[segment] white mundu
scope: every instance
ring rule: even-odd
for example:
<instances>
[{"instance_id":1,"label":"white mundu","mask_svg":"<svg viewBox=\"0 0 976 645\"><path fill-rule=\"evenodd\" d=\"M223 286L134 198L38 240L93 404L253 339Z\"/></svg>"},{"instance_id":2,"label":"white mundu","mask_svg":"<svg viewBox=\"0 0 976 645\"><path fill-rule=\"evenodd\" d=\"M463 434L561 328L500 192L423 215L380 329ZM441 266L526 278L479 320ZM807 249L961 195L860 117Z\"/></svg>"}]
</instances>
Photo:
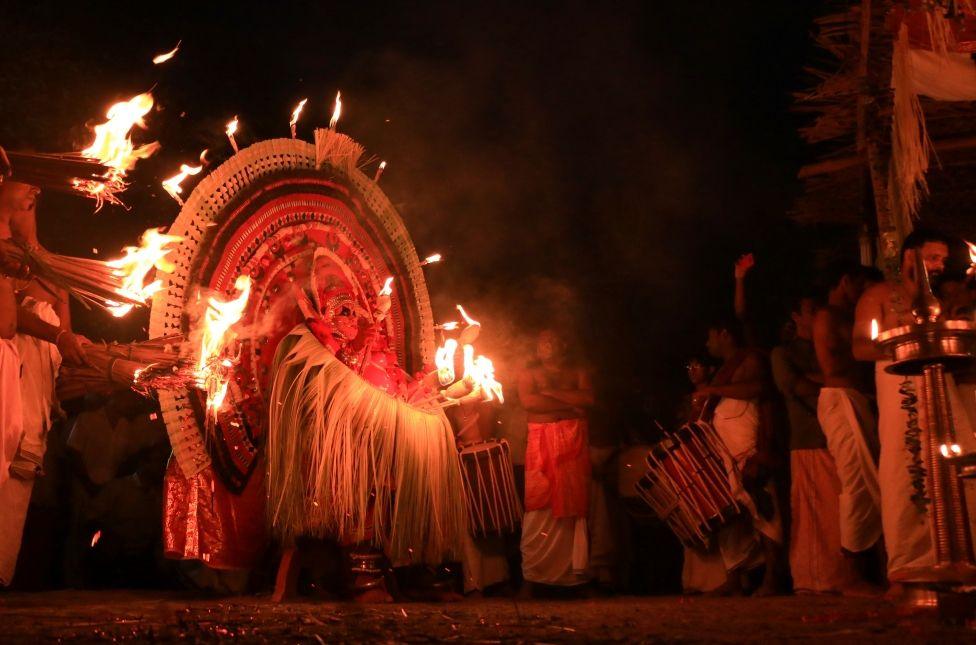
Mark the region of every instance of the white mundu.
<instances>
[{"instance_id":1,"label":"white mundu","mask_svg":"<svg viewBox=\"0 0 976 645\"><path fill-rule=\"evenodd\" d=\"M824 387L820 390L817 413L818 420L827 440L828 448L834 460L841 485L840 506L840 532L841 546L846 550L854 553L869 550L882 536L881 506L881 493L876 462L878 451L877 427L870 403L865 395L853 388Z\"/></svg>"}]
</instances>

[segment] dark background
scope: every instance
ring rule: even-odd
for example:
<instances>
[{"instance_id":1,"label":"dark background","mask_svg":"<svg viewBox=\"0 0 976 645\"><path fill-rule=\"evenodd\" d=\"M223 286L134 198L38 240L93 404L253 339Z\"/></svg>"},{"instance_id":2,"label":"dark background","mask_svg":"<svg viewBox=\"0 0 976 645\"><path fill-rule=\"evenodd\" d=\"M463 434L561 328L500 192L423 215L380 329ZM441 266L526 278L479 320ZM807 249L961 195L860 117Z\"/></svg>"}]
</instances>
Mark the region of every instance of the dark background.
<instances>
[{"instance_id":1,"label":"dark background","mask_svg":"<svg viewBox=\"0 0 976 645\"><path fill-rule=\"evenodd\" d=\"M799 187L795 172L809 154L796 135L791 93L810 84L801 69L813 54L808 32L822 2L715 2L518 3L154 3L150 6L60 2L2 3L0 17L0 145L51 151L83 148L108 105L151 88L158 104L143 140L160 140L163 151L137 167L125 198L131 210L108 206L96 215L89 201L48 194L41 201L42 242L63 254L110 257L147 227L171 224L179 209L158 183L208 147L215 163L230 155L223 126L236 113L241 119L240 144L288 134L288 118L298 99L309 97L298 132L310 140L313 127L327 124L336 90L342 89L344 110L339 127L389 164L381 183L404 217L422 256L439 250L447 261L427 270L437 319L451 319L453 303L464 302L487 326L479 350L496 358L507 387L539 325L573 323L581 352L595 367L607 426L619 430L650 427L649 417L667 418L684 384L684 357L702 349L704 320L732 306L732 262L741 252L754 251L759 265L751 277L750 301L770 337L783 316L782 302L806 281L818 246L856 255L854 232L799 230L786 216ZM146 315L120 320L79 311L76 325L94 338L143 338ZM181 50L169 64L152 66L152 55L168 50L182 38Z\"/></svg>"}]
</instances>

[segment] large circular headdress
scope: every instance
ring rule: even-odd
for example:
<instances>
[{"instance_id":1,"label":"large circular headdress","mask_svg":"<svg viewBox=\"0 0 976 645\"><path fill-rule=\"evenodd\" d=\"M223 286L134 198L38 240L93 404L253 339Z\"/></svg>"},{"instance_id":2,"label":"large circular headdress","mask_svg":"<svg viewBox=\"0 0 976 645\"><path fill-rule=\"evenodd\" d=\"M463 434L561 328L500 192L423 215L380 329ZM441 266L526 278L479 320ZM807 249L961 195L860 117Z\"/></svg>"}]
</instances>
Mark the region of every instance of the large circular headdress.
<instances>
[{"instance_id":1,"label":"large circular headdress","mask_svg":"<svg viewBox=\"0 0 976 645\"><path fill-rule=\"evenodd\" d=\"M330 263L332 286L364 300L378 292L387 276L395 276L392 311L386 320L388 338L404 369L411 373L430 363L434 353L434 333L428 293L417 253L401 218L377 184L356 167L364 148L348 137L331 130L317 130L315 145L294 138L261 141L235 154L195 186L169 232L184 239L171 256L177 269L164 278L164 287L152 300L149 336L190 335L202 294L232 294L238 275L252 277L250 297L240 325L249 330L242 340L240 358L228 393L236 418L224 419L216 427L223 441L205 441L206 405L198 389L159 391L159 400L177 461L185 476L193 476L212 462L230 489L242 489L254 467L259 436L266 417L270 367L279 341L302 318L295 300L293 283L306 282L313 259Z\"/></svg>"}]
</instances>

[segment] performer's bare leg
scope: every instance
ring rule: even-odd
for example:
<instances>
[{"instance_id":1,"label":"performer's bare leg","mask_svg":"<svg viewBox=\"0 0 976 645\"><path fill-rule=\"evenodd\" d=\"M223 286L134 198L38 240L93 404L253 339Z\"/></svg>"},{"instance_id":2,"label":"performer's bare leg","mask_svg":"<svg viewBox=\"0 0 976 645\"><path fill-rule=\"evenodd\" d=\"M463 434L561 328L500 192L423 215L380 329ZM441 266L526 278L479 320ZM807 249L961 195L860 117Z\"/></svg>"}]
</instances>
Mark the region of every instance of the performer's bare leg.
<instances>
[{"instance_id":1,"label":"performer's bare leg","mask_svg":"<svg viewBox=\"0 0 976 645\"><path fill-rule=\"evenodd\" d=\"M780 549L778 544L764 535L761 535L761 541L765 564L765 569L762 583L756 591L754 595L761 597L765 596L778 595L780 591L777 579L779 569L780 553Z\"/></svg>"},{"instance_id":2,"label":"performer's bare leg","mask_svg":"<svg viewBox=\"0 0 976 645\"><path fill-rule=\"evenodd\" d=\"M284 549L277 573L272 598L273 602L282 602L297 597L297 583L301 565L301 555L297 546L292 546Z\"/></svg>"}]
</instances>

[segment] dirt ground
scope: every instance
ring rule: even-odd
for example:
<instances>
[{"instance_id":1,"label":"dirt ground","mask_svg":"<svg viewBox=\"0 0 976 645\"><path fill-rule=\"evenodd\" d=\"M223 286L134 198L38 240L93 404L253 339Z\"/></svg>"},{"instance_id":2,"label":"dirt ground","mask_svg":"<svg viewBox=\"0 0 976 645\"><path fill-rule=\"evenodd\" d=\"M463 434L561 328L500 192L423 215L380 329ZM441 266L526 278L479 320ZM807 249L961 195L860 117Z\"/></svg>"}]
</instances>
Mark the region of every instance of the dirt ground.
<instances>
[{"instance_id":1,"label":"dirt ground","mask_svg":"<svg viewBox=\"0 0 976 645\"><path fill-rule=\"evenodd\" d=\"M307 602L275 604L265 597L242 597L227 599L188 598L185 594L153 592L91 592L63 591L40 593L0 593L0 643L36 643L50 640L190 642L300 642L307 643L375 641L415 643L445 641L472 643L536 642L547 643L586 641L613 642L721 642L809 640L832 642L975 642L976 630L941 625L932 614L910 613L884 601L820 597L743 598L623 597L596 600L515 602L507 599L472 600L451 604L410 603L363 607L345 603Z\"/></svg>"}]
</instances>

